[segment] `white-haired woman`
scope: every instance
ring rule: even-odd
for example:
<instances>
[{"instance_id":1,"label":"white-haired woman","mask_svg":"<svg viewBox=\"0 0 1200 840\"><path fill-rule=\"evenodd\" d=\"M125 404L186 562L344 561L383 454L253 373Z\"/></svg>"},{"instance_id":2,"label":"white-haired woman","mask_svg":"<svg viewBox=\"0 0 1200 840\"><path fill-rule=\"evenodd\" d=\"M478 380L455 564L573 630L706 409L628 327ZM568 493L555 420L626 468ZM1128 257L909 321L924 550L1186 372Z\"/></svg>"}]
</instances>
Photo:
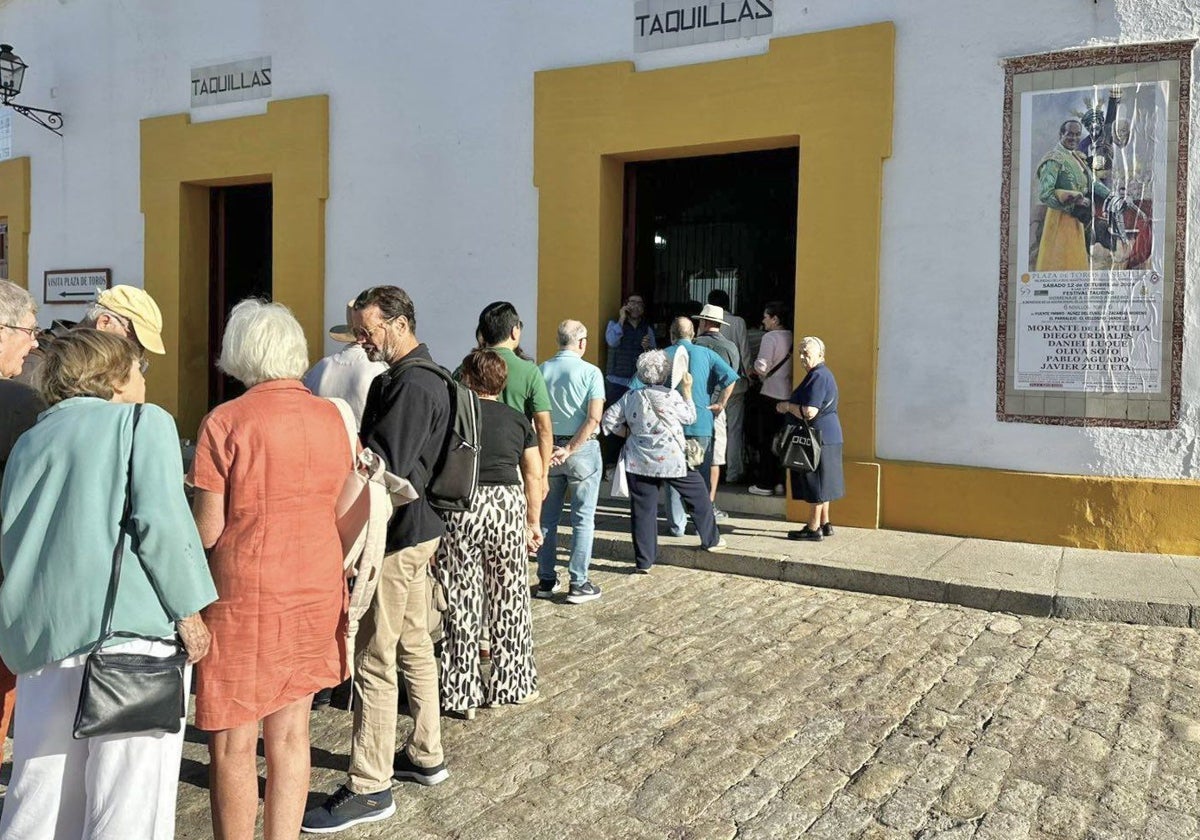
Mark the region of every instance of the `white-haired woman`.
<instances>
[{"instance_id":1,"label":"white-haired woman","mask_svg":"<svg viewBox=\"0 0 1200 840\"><path fill-rule=\"evenodd\" d=\"M655 561L657 548L657 507L660 487L664 482L674 487L691 508L701 544L707 550L719 550L725 546L717 528L707 487L697 471L686 466L684 425L695 423L696 409L691 397L692 379L687 373L680 384L681 392L668 387L671 363L664 350L652 350L640 355L636 364L637 377L648 387L627 392L604 413L602 424L605 433L627 437L623 451L630 494L631 526L637 572L648 573Z\"/></svg>"},{"instance_id":2,"label":"white-haired woman","mask_svg":"<svg viewBox=\"0 0 1200 840\"><path fill-rule=\"evenodd\" d=\"M803 417L820 436L822 447L817 469L812 472L791 471L791 492L793 498L811 504L809 520L803 529L788 532L788 539L819 541L834 534L829 513L830 502L844 497L844 485L842 455L843 436L838 415L838 385L825 363L825 346L822 340L814 336L806 336L800 342L801 360L807 371L805 378L792 394L789 400L778 404L777 412L791 416L793 423Z\"/></svg>"},{"instance_id":3,"label":"white-haired woman","mask_svg":"<svg viewBox=\"0 0 1200 840\"><path fill-rule=\"evenodd\" d=\"M251 299L234 306L224 333L219 369L249 387L245 394L216 408L201 423L190 480L196 489L194 512L203 545L212 549L210 563L220 598L203 613L213 635L213 651L198 670L196 726L210 732L212 819L216 838L253 838L258 792L256 746L261 722L267 767L263 836L271 840L298 837L309 784L309 715L313 694L346 678L346 663L341 631L347 596L334 508L353 454L339 410L330 402L313 396L299 381L309 364L303 329L285 306Z\"/></svg>"}]
</instances>

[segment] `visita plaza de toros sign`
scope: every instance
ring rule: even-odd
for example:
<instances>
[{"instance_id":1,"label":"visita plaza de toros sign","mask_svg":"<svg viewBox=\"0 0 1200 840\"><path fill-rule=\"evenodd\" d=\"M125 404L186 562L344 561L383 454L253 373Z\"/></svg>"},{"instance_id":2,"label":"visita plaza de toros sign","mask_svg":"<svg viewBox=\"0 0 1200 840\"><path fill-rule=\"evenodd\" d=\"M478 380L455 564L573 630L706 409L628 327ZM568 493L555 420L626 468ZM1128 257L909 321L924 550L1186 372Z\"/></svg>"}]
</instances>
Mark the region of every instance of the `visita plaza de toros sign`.
<instances>
[{"instance_id":1,"label":"visita plaza de toros sign","mask_svg":"<svg viewBox=\"0 0 1200 840\"><path fill-rule=\"evenodd\" d=\"M634 0L634 43L636 52L772 34L774 20L774 0L715 0L711 2L699 2L690 0Z\"/></svg>"},{"instance_id":2,"label":"visita plaza de toros sign","mask_svg":"<svg viewBox=\"0 0 1200 840\"><path fill-rule=\"evenodd\" d=\"M191 68L191 108L271 97L272 72L270 55L222 64Z\"/></svg>"}]
</instances>

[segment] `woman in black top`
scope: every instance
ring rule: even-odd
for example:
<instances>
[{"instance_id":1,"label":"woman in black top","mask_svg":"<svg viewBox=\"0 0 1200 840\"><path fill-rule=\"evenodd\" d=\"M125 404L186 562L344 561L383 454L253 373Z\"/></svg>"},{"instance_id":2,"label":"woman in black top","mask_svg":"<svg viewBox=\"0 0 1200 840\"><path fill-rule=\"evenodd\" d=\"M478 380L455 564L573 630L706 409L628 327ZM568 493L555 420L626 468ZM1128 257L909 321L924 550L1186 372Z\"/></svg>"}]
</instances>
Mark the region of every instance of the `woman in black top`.
<instances>
[{"instance_id":1,"label":"woman in black top","mask_svg":"<svg viewBox=\"0 0 1200 840\"><path fill-rule=\"evenodd\" d=\"M505 361L491 349L476 349L464 359L460 372L462 383L479 394L481 442L479 484L468 512L444 514L446 528L435 563L435 573L447 593L441 661L441 690L443 709L471 719L477 706L528 703L538 699L536 670L532 654L532 628L527 570L527 555L536 551L542 539L540 524L542 464L533 428L525 415L497 401L508 377ZM482 678L479 659L481 627L486 614L491 645L491 671L486 686Z\"/></svg>"}]
</instances>

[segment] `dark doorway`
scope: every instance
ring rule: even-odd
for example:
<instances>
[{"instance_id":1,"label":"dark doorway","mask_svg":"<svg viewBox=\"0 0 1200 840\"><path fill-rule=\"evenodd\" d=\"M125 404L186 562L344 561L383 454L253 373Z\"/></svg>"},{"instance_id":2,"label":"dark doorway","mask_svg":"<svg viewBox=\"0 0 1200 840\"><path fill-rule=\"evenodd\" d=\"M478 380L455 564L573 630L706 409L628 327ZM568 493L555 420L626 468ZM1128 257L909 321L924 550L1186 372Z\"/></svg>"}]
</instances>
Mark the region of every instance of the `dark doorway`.
<instances>
[{"instance_id":1,"label":"dark doorway","mask_svg":"<svg viewBox=\"0 0 1200 840\"><path fill-rule=\"evenodd\" d=\"M798 172L797 147L766 151L626 164L626 214L623 297L636 291L646 299L648 315L662 340L672 317L697 313L713 288L724 288L731 298L731 311L743 317L752 331L760 324L763 303L781 299L791 307L794 302Z\"/></svg>"},{"instance_id":2,"label":"dark doorway","mask_svg":"<svg viewBox=\"0 0 1200 840\"><path fill-rule=\"evenodd\" d=\"M245 392L243 384L216 370L225 324L232 308L247 297L272 298L272 188L269 183L243 186L212 188L211 193L210 220L210 306L209 341L210 355L209 402L210 408Z\"/></svg>"}]
</instances>

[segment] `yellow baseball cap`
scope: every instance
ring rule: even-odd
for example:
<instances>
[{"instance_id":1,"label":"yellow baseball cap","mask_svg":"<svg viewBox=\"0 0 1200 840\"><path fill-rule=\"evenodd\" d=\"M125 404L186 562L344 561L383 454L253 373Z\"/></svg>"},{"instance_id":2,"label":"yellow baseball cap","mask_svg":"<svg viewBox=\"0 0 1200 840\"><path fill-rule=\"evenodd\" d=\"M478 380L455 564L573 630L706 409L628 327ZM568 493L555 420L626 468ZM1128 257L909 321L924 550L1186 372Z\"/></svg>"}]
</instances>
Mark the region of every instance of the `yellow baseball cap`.
<instances>
[{"instance_id":1,"label":"yellow baseball cap","mask_svg":"<svg viewBox=\"0 0 1200 840\"><path fill-rule=\"evenodd\" d=\"M139 343L148 351L158 354L166 354L162 339L162 317L160 309L151 296L142 289L126 285L118 285L99 293L96 303L102 307L129 319Z\"/></svg>"}]
</instances>

